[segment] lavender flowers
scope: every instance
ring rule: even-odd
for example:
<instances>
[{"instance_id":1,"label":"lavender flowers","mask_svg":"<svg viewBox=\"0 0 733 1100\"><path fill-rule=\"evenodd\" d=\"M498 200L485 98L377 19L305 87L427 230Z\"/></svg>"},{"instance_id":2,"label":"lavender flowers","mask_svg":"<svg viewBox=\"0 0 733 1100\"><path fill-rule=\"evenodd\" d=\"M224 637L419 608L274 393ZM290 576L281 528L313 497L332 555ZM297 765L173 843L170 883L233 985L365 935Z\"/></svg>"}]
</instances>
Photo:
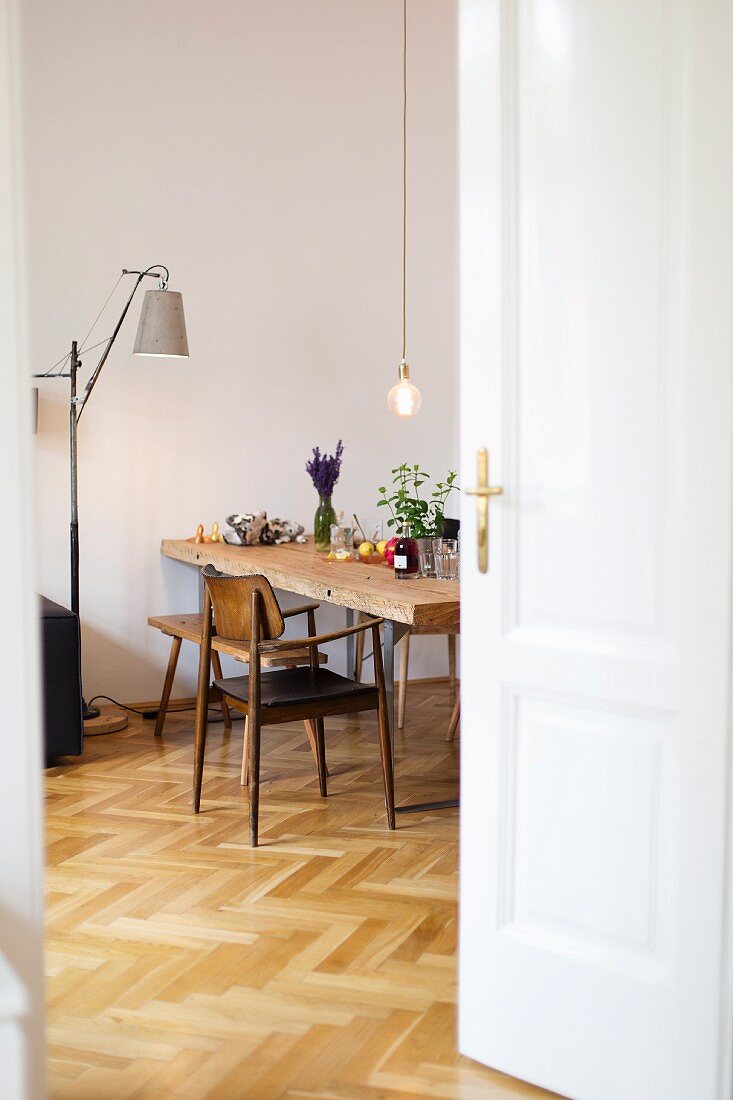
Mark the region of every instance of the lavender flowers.
<instances>
[{"instance_id":1,"label":"lavender flowers","mask_svg":"<svg viewBox=\"0 0 733 1100\"><path fill-rule=\"evenodd\" d=\"M313 482L314 486L321 497L330 498L340 473L343 450L343 442L339 439L335 455L322 455L318 447L313 448L313 458L307 462L305 467Z\"/></svg>"}]
</instances>

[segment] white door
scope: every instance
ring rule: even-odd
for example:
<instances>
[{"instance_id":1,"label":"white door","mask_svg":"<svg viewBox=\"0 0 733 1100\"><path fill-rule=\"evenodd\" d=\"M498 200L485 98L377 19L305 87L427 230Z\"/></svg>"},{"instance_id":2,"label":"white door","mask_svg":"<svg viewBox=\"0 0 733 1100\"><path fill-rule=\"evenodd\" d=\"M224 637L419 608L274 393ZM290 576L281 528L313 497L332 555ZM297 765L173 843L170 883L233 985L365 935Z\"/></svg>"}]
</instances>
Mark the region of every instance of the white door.
<instances>
[{"instance_id":1,"label":"white door","mask_svg":"<svg viewBox=\"0 0 733 1100\"><path fill-rule=\"evenodd\" d=\"M477 448L490 451L490 480L505 490L489 502L489 570L476 567L476 500L463 497L462 570L463 607L460 1039L461 1052L507 1073L582 1100L718 1100L731 1095L729 803L733 353L733 5L729 0L461 0L461 21L462 485L475 482Z\"/></svg>"}]
</instances>

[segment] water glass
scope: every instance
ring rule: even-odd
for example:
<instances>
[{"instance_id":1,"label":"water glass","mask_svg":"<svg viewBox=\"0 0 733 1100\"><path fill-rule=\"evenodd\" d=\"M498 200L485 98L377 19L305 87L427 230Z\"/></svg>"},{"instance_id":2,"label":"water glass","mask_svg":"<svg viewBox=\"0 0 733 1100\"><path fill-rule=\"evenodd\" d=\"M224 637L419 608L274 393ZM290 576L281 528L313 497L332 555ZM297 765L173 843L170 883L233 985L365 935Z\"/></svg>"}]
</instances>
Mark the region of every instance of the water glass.
<instances>
[{"instance_id":1,"label":"water glass","mask_svg":"<svg viewBox=\"0 0 733 1100\"><path fill-rule=\"evenodd\" d=\"M435 549L436 545L439 540L431 537L421 537L416 540L418 545L419 563L420 576L433 579L436 575L435 568Z\"/></svg>"},{"instance_id":2,"label":"water glass","mask_svg":"<svg viewBox=\"0 0 733 1100\"><path fill-rule=\"evenodd\" d=\"M458 580L459 568L458 539L438 539L435 544L435 569L437 578L447 580Z\"/></svg>"}]
</instances>

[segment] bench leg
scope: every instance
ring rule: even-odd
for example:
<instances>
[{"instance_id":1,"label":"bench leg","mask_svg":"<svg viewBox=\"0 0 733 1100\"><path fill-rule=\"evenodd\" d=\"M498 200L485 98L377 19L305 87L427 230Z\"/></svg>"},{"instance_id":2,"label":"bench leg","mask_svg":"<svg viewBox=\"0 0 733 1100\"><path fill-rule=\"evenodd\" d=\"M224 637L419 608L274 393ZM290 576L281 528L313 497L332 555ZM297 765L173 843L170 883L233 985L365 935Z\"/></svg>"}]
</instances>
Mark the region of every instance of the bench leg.
<instances>
[{"instance_id":1,"label":"bench leg","mask_svg":"<svg viewBox=\"0 0 733 1100\"><path fill-rule=\"evenodd\" d=\"M445 740L450 743L454 738L460 718L460 699L457 699L454 705L452 713L450 718Z\"/></svg>"},{"instance_id":2,"label":"bench leg","mask_svg":"<svg viewBox=\"0 0 733 1100\"><path fill-rule=\"evenodd\" d=\"M366 632L362 632L356 636L355 649L355 664L353 672L354 678L357 682L361 682L362 669L364 656L364 648ZM358 623L365 621L365 616L359 612ZM352 670L349 670L349 676Z\"/></svg>"},{"instance_id":3,"label":"bench leg","mask_svg":"<svg viewBox=\"0 0 733 1100\"><path fill-rule=\"evenodd\" d=\"M163 729L172 688L182 641L181 637L173 636L172 644L157 717L154 733L156 737L162 736Z\"/></svg>"},{"instance_id":4,"label":"bench leg","mask_svg":"<svg viewBox=\"0 0 733 1100\"><path fill-rule=\"evenodd\" d=\"M214 679L223 679L223 676L219 654L212 649L211 658L211 663ZM220 704L224 728L230 731L232 727L230 710L223 697Z\"/></svg>"},{"instance_id":5,"label":"bench leg","mask_svg":"<svg viewBox=\"0 0 733 1100\"><path fill-rule=\"evenodd\" d=\"M456 671L456 635L452 634L447 636L449 667L449 675L450 695L451 699L455 699L456 695L457 682Z\"/></svg>"}]
</instances>

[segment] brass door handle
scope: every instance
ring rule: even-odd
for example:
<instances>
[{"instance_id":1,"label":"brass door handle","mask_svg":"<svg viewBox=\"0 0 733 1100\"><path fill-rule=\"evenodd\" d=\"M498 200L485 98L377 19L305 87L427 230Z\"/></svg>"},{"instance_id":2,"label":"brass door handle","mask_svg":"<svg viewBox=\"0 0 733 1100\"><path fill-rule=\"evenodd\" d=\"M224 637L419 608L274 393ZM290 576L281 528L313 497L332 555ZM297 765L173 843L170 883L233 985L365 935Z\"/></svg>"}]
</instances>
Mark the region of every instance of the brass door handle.
<instances>
[{"instance_id":1,"label":"brass door handle","mask_svg":"<svg viewBox=\"0 0 733 1100\"><path fill-rule=\"evenodd\" d=\"M479 448L477 455L477 478L478 484L476 488L464 490L466 494L477 497L477 533L478 567L480 572L484 573L488 572L488 546L489 532L488 509L489 498L503 494L503 487L489 485L488 459L488 453L486 448Z\"/></svg>"}]
</instances>

